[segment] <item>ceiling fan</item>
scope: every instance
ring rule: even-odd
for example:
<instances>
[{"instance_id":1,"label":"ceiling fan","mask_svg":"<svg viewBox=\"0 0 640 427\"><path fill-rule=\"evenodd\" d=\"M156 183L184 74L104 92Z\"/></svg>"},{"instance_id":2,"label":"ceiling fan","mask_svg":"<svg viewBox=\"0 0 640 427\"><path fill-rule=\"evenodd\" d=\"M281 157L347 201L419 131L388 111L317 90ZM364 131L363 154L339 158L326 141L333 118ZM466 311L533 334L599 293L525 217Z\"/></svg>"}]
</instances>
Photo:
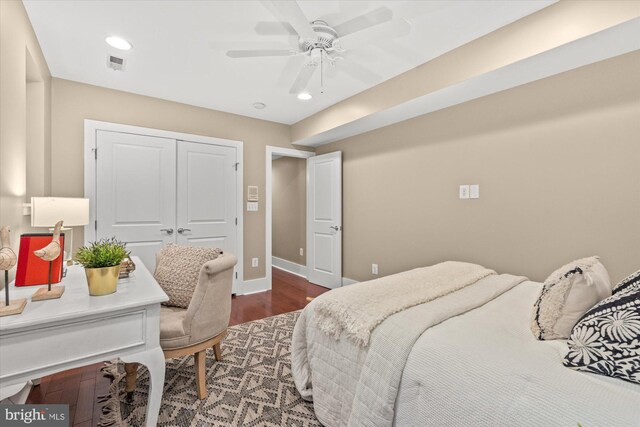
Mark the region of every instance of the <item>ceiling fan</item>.
<instances>
[{"instance_id":1,"label":"ceiling fan","mask_svg":"<svg viewBox=\"0 0 640 427\"><path fill-rule=\"evenodd\" d=\"M288 92L298 95L304 92L316 71L320 69L320 86L322 92L324 85L324 70L326 64L328 75L341 71L368 84L374 84L381 81L381 77L349 57L349 52L366 45L407 35L410 31L410 25L403 19L394 17L393 13L388 7L380 7L339 24L331 26L325 21L320 19L309 21L296 1L274 1L261 2L280 20L276 22L259 22L255 28L257 33L263 35L282 35L297 36L297 46L292 49L271 49L227 50L226 55L232 58L248 58L281 56L290 58L283 71L287 77L297 71L297 76Z\"/></svg>"}]
</instances>

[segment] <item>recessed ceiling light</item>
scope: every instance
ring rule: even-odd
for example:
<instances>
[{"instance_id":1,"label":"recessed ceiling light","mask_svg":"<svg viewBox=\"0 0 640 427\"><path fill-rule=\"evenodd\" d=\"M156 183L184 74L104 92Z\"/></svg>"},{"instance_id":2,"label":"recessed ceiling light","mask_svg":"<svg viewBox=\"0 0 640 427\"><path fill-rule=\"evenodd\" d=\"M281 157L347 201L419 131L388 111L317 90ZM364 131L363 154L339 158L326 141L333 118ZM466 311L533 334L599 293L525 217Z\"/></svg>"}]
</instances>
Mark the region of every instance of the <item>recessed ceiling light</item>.
<instances>
[{"instance_id":1,"label":"recessed ceiling light","mask_svg":"<svg viewBox=\"0 0 640 427\"><path fill-rule=\"evenodd\" d=\"M254 108L257 109L262 109L266 108L266 104L261 102L255 102L253 105Z\"/></svg>"},{"instance_id":2,"label":"recessed ceiling light","mask_svg":"<svg viewBox=\"0 0 640 427\"><path fill-rule=\"evenodd\" d=\"M122 50L128 50L132 48L132 45L127 41L126 40L119 37L113 36L109 36L105 38L105 40L109 45L115 48Z\"/></svg>"},{"instance_id":3,"label":"recessed ceiling light","mask_svg":"<svg viewBox=\"0 0 640 427\"><path fill-rule=\"evenodd\" d=\"M312 99L312 95L306 92L302 92L297 95L297 98L304 101Z\"/></svg>"}]
</instances>

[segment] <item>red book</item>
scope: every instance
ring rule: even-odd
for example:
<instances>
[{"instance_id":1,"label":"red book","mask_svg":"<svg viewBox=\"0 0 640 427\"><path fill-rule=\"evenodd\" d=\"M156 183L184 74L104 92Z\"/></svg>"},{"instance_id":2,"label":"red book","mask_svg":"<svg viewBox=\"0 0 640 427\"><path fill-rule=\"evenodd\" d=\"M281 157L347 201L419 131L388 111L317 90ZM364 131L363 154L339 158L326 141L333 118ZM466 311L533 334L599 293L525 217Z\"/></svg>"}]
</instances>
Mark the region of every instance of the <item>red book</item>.
<instances>
[{"instance_id":1,"label":"red book","mask_svg":"<svg viewBox=\"0 0 640 427\"><path fill-rule=\"evenodd\" d=\"M22 234L20 238L20 242L16 274L15 282L15 286L23 286L48 284L49 262L42 260L35 255L34 251L41 249L51 242L53 234ZM63 250L60 255L52 264L51 284L59 283L62 279L63 261ZM64 248L64 234L60 234L60 248Z\"/></svg>"}]
</instances>

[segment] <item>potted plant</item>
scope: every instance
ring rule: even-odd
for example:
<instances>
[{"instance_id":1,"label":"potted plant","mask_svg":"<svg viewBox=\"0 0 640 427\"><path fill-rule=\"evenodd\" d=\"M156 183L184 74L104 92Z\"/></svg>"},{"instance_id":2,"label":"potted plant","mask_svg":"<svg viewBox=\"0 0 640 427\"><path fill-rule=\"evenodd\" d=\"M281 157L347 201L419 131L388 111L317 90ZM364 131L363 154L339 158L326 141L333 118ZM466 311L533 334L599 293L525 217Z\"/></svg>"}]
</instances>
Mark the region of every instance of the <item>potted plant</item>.
<instances>
[{"instance_id":1,"label":"potted plant","mask_svg":"<svg viewBox=\"0 0 640 427\"><path fill-rule=\"evenodd\" d=\"M79 249L76 254L76 260L84 266L90 295L95 296L107 295L116 292L117 288L117 283L121 264L124 259L129 257L129 253L126 249L126 244L119 241L114 238L107 238L92 243L88 246L84 246Z\"/></svg>"}]
</instances>

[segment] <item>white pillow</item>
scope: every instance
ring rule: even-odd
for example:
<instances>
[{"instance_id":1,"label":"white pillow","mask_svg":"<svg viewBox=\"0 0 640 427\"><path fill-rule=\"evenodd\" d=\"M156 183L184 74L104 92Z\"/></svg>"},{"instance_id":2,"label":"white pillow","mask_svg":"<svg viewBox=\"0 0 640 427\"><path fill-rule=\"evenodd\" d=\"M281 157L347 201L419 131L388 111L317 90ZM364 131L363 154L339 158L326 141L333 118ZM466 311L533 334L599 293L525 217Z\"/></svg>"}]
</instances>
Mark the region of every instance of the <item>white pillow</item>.
<instances>
[{"instance_id":1,"label":"white pillow","mask_svg":"<svg viewBox=\"0 0 640 427\"><path fill-rule=\"evenodd\" d=\"M569 337L574 326L586 312L598 303L612 294L612 285L607 271L597 256L577 260L567 264L554 272L545 280L543 288L533 308L531 329L536 338L542 340L564 339Z\"/></svg>"}]
</instances>

